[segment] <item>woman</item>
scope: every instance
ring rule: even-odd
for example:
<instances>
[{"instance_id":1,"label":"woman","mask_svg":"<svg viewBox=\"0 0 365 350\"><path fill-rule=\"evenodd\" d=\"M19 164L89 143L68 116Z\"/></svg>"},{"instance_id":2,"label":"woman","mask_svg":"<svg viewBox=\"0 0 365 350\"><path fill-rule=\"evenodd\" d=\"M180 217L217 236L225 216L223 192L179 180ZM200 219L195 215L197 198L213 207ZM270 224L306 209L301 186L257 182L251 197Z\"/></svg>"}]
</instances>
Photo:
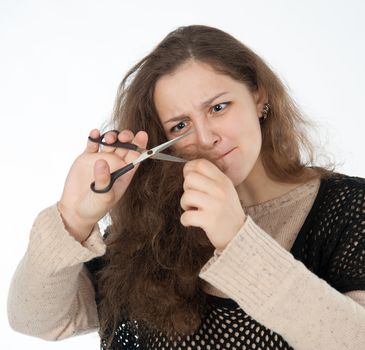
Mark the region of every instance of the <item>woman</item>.
<instances>
[{"instance_id":1,"label":"woman","mask_svg":"<svg viewBox=\"0 0 365 350\"><path fill-rule=\"evenodd\" d=\"M313 166L312 148L303 130L306 123L278 78L256 54L228 34L207 26L190 26L180 28L169 34L153 51L128 72L119 89L114 112L115 127L122 133L108 133L105 138L110 145L116 140L134 143L143 148L151 147L188 132L192 133L174 145L173 153L189 160L184 166L150 160L121 177L107 194L93 193L89 184L95 180L95 189L103 189L109 182L111 172L136 158L136 152L106 146L99 152L98 145L89 141L85 152L76 159L69 173L61 200L54 206L43 211L34 223L27 253L15 274L9 294L9 321L13 328L21 332L48 339L60 339L99 328L102 349L292 349L360 349L365 342L365 244L364 179L337 173L333 169ZM96 224L108 212L112 221L103 239ZM302 159L301 150L307 150L310 156L307 165ZM89 136L98 137L101 133L94 129Z\"/></svg>"}]
</instances>

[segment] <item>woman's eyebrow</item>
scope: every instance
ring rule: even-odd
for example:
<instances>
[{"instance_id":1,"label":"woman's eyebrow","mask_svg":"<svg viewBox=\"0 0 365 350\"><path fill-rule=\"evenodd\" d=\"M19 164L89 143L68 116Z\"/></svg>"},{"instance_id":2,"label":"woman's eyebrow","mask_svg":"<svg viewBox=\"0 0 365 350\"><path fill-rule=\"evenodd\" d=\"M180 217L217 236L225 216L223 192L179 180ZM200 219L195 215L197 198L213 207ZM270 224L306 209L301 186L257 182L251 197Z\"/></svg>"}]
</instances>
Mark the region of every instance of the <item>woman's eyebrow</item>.
<instances>
[{"instance_id":1,"label":"woman's eyebrow","mask_svg":"<svg viewBox=\"0 0 365 350\"><path fill-rule=\"evenodd\" d=\"M202 108L206 107L212 104L214 100L222 96L223 95L229 93L227 92L222 92L209 99L203 102L201 105Z\"/></svg>"},{"instance_id":2,"label":"woman's eyebrow","mask_svg":"<svg viewBox=\"0 0 365 350\"><path fill-rule=\"evenodd\" d=\"M214 101L216 99L228 93L229 92L222 92L218 94L201 103L201 107L202 109L206 107L211 105ZM177 116L169 119L162 124L165 124L170 122L181 121L188 118L186 115L182 114L182 115Z\"/></svg>"}]
</instances>

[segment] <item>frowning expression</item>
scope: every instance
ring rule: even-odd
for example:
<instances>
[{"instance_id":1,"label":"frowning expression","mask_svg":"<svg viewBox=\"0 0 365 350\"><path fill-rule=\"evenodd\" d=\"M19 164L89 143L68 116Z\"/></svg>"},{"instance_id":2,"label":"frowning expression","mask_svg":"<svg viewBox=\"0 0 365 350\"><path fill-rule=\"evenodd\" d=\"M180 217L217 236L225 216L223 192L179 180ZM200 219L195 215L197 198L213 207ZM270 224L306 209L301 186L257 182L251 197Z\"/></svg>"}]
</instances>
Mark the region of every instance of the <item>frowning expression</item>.
<instances>
[{"instance_id":1,"label":"frowning expression","mask_svg":"<svg viewBox=\"0 0 365 350\"><path fill-rule=\"evenodd\" d=\"M194 133L176 144L175 149L182 155L186 154L190 156L207 158L213 162L237 185L244 181L255 165L260 153L262 139L259 118L264 102L258 92L251 92L245 84L215 70L208 64L191 60L181 66L171 74L163 76L157 81L154 94L154 102L162 124L168 138L171 139L193 129Z\"/></svg>"}]
</instances>

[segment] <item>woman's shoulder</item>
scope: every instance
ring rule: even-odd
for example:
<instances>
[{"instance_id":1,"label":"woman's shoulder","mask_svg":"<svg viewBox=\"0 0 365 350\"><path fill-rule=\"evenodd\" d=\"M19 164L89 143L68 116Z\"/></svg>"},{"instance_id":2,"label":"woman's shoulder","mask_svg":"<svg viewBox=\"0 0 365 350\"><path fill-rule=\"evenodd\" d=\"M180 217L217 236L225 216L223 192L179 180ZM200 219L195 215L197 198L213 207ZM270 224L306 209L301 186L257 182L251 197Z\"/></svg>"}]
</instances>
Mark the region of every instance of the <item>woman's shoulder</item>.
<instances>
[{"instance_id":1,"label":"woman's shoulder","mask_svg":"<svg viewBox=\"0 0 365 350\"><path fill-rule=\"evenodd\" d=\"M354 215L363 215L363 210L365 199L365 178L350 175L337 172L329 177L322 177L320 186L314 206L316 210L314 212L317 214L321 213L326 217L330 214L345 216L348 218Z\"/></svg>"},{"instance_id":2,"label":"woman's shoulder","mask_svg":"<svg viewBox=\"0 0 365 350\"><path fill-rule=\"evenodd\" d=\"M365 178L360 177L337 172L336 172L328 176L323 176L321 179L321 184L329 188L328 189L333 191L335 189L339 190L341 189L350 191L354 191L359 190L357 191L361 192L365 191Z\"/></svg>"}]
</instances>

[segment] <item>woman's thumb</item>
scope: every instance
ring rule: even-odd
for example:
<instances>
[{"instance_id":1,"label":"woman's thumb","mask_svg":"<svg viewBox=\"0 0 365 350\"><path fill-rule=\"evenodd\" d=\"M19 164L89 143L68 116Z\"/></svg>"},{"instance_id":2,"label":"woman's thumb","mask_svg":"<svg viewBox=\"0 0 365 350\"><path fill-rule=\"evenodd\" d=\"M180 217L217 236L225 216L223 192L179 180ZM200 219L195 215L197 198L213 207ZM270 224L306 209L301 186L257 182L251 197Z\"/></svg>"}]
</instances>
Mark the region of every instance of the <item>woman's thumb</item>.
<instances>
[{"instance_id":1,"label":"woman's thumb","mask_svg":"<svg viewBox=\"0 0 365 350\"><path fill-rule=\"evenodd\" d=\"M110 169L108 164L105 160L101 159L100 159L95 162L94 167L95 187L96 190L101 190L109 185L110 181Z\"/></svg>"}]
</instances>

